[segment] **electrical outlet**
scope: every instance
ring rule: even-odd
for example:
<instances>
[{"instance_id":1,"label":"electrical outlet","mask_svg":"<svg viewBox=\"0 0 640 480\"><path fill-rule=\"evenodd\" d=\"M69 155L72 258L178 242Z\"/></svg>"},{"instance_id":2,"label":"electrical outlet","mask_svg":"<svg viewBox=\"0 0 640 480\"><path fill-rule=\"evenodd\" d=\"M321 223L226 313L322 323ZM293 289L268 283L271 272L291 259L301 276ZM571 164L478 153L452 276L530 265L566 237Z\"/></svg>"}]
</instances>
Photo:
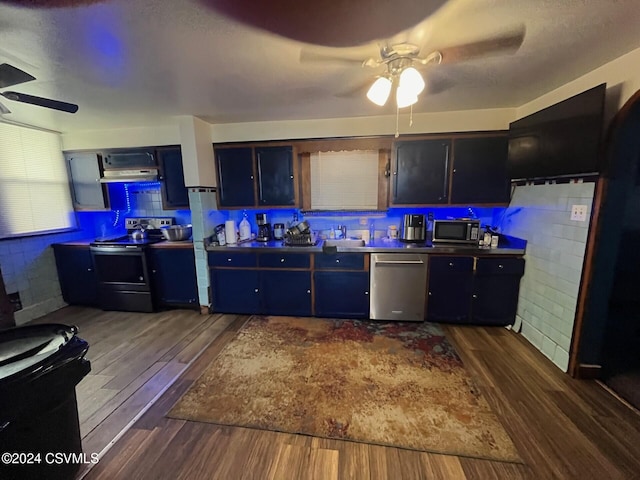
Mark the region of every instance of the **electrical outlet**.
<instances>
[{"instance_id":1,"label":"electrical outlet","mask_svg":"<svg viewBox=\"0 0 640 480\"><path fill-rule=\"evenodd\" d=\"M571 220L585 222L587 219L587 205L572 205L571 212Z\"/></svg>"}]
</instances>

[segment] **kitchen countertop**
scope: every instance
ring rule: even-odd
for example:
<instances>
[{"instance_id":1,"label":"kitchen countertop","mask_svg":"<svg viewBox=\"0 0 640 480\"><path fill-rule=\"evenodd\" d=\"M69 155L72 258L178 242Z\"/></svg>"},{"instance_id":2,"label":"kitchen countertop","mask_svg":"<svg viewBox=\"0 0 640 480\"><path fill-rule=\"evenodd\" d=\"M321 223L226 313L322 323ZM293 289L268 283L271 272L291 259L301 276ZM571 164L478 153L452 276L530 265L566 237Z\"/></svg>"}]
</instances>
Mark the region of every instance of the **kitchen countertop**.
<instances>
[{"instance_id":1,"label":"kitchen countertop","mask_svg":"<svg viewBox=\"0 0 640 480\"><path fill-rule=\"evenodd\" d=\"M193 244L192 240L183 241L175 242L171 242L164 240L163 241L156 243L148 245L149 248L184 248L193 249ZM90 245L96 239L93 238L89 239L79 240L63 242L57 244L68 246L72 246L89 247Z\"/></svg>"},{"instance_id":2,"label":"kitchen countertop","mask_svg":"<svg viewBox=\"0 0 640 480\"><path fill-rule=\"evenodd\" d=\"M417 244L413 243L404 243L397 240L377 239L372 243L367 243L362 247L337 247L337 252L370 253L403 253L414 252L434 254L467 255L473 256L484 255L524 255L526 250L526 241L512 237L501 236L498 248L483 248L476 246L449 244L432 245L428 243ZM260 242L254 241L233 245L220 246L216 245L207 245L205 250L214 252L249 251L249 250L264 251L297 252L322 253L324 240L320 240L316 246L285 246L282 241L273 240L268 242Z\"/></svg>"}]
</instances>

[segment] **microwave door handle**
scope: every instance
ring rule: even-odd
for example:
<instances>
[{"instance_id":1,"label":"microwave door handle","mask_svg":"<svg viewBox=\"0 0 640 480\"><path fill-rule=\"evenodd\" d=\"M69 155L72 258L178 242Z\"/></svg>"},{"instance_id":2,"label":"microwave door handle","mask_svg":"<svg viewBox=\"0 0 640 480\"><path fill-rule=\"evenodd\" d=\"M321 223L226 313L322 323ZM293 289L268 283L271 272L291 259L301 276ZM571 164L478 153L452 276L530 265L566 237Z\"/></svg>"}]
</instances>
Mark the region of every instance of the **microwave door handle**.
<instances>
[{"instance_id":1,"label":"microwave door handle","mask_svg":"<svg viewBox=\"0 0 640 480\"><path fill-rule=\"evenodd\" d=\"M445 145L445 172L443 186L443 198L447 199L448 187L449 165L449 144Z\"/></svg>"}]
</instances>

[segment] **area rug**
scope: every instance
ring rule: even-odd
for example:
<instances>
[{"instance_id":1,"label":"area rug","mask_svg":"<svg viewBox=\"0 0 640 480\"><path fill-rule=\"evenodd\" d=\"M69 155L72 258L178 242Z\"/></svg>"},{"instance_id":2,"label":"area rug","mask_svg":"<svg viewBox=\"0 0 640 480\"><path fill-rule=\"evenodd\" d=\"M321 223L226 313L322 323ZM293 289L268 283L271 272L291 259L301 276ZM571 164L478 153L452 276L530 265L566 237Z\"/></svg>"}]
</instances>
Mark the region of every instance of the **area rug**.
<instances>
[{"instance_id":1,"label":"area rug","mask_svg":"<svg viewBox=\"0 0 640 480\"><path fill-rule=\"evenodd\" d=\"M520 458L510 438L476 387L457 354L438 326L427 323L374 322L286 317L259 317L252 317L169 412L168 416L180 419L277 431L368 443L431 452L504 461L519 462Z\"/></svg>"}]
</instances>

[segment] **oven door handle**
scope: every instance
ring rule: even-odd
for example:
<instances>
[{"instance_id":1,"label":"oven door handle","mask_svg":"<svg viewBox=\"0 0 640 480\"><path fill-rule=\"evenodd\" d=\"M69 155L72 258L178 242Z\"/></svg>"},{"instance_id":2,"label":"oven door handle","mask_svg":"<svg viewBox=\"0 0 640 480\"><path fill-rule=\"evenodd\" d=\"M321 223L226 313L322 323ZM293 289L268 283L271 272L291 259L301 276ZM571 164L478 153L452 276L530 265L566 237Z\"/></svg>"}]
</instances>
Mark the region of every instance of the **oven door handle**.
<instances>
[{"instance_id":1,"label":"oven door handle","mask_svg":"<svg viewBox=\"0 0 640 480\"><path fill-rule=\"evenodd\" d=\"M109 246L90 246L90 251L98 253L117 254L122 254L142 252L143 250L142 246L131 245Z\"/></svg>"}]
</instances>

